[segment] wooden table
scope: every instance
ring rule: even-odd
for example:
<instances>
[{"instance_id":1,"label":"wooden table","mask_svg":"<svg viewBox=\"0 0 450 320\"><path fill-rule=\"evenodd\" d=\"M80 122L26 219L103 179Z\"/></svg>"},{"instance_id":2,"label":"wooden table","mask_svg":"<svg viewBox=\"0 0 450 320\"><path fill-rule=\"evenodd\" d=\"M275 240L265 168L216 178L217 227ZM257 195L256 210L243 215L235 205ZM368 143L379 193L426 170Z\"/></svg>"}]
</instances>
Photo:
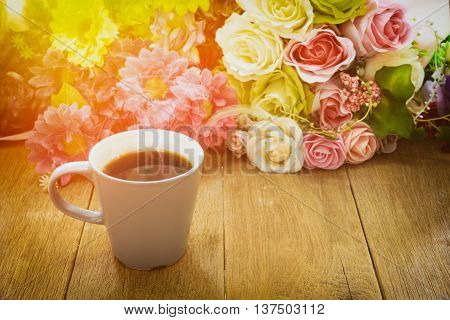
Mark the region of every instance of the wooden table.
<instances>
[{"instance_id":1,"label":"wooden table","mask_svg":"<svg viewBox=\"0 0 450 320\"><path fill-rule=\"evenodd\" d=\"M344 167L336 171L316 171L290 175L261 174L250 169L238 170L247 162L209 154L207 158L208 172L203 176L198 197L186 255L175 265L146 272L127 269L113 257L105 227L77 221L58 212L38 185L38 175L34 173L33 165L26 161L27 152L21 143L0 143L0 299L294 299L446 299L450 298L449 203L449 155L441 153L437 142L410 143L402 140L398 152L390 155L381 155L362 165ZM99 205L92 184L76 176L72 184L62 190L65 198L82 206L98 209Z\"/></svg>"}]
</instances>

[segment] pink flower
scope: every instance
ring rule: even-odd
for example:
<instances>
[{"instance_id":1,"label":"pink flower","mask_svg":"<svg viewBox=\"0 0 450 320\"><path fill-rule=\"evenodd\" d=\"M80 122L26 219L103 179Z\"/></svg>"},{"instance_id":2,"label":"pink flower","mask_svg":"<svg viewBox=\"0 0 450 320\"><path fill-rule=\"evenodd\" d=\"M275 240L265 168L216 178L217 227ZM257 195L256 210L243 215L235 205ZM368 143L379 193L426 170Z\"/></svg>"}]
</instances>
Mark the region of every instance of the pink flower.
<instances>
[{"instance_id":1,"label":"pink flower","mask_svg":"<svg viewBox=\"0 0 450 320\"><path fill-rule=\"evenodd\" d=\"M333 140L314 133L309 133L304 135L303 145L304 165L307 169L322 168L320 169L332 170L336 169L343 165L346 159L344 143L342 137L339 136L337 140Z\"/></svg>"},{"instance_id":2,"label":"pink flower","mask_svg":"<svg viewBox=\"0 0 450 320\"><path fill-rule=\"evenodd\" d=\"M344 106L347 111L352 112L358 112L362 106L371 104L376 105L381 102L381 90L377 83L371 80L366 83L361 80L358 76L352 77L348 74L341 72L339 76L344 87L343 91L347 98Z\"/></svg>"},{"instance_id":3,"label":"pink flower","mask_svg":"<svg viewBox=\"0 0 450 320\"><path fill-rule=\"evenodd\" d=\"M227 139L230 132L236 128L236 119L233 117L229 117L218 120L217 122L209 124L205 124L198 129L196 136L196 138L205 149L212 147L218 147L222 146Z\"/></svg>"},{"instance_id":4,"label":"pink flower","mask_svg":"<svg viewBox=\"0 0 450 320\"><path fill-rule=\"evenodd\" d=\"M78 108L77 103L70 106L62 104L58 108L50 107L42 114L38 117L34 128L25 144L30 151L28 158L31 161L36 163L36 171L39 173L47 173L64 163L74 161L85 160L90 149L98 140L96 127L93 119L91 116L91 110L89 106ZM70 177L66 176L61 181L63 185L69 183Z\"/></svg>"},{"instance_id":5,"label":"pink flower","mask_svg":"<svg viewBox=\"0 0 450 320\"><path fill-rule=\"evenodd\" d=\"M0 75L0 135L7 135L16 133L31 128L34 120L37 115L38 111L34 103L34 90L29 86L21 75L15 72L7 72Z\"/></svg>"},{"instance_id":6,"label":"pink flower","mask_svg":"<svg viewBox=\"0 0 450 320\"><path fill-rule=\"evenodd\" d=\"M110 46L109 51L105 56L105 63L102 69L97 68L93 77L86 82L89 88L88 92L91 101L95 107L101 114L105 108L108 113L108 108L111 104L118 90L116 86L119 77L118 74L119 69L122 68L127 58L138 55L141 49L146 47L150 44L148 40L136 39L132 40L127 38L121 40L117 40Z\"/></svg>"},{"instance_id":7,"label":"pink flower","mask_svg":"<svg viewBox=\"0 0 450 320\"><path fill-rule=\"evenodd\" d=\"M119 70L119 74L123 78L117 86L121 89L115 104L116 108L132 114L136 119L135 124L138 126L150 126L156 128L163 128L167 126L169 121L173 115L173 102L166 101L174 98L171 90L176 78L184 73L188 66L188 59L179 56L176 52L168 52L158 48L151 50L144 48L141 49L138 57L128 57L125 63L125 67Z\"/></svg>"},{"instance_id":8,"label":"pink flower","mask_svg":"<svg viewBox=\"0 0 450 320\"><path fill-rule=\"evenodd\" d=\"M169 90L174 80L184 72L188 66L188 61L186 58L179 56L176 52L168 51L158 48L151 51L143 47L137 57L130 57L126 59L125 67L119 70L119 74L123 78L118 86L126 91L131 91L135 94L141 94L148 98L162 100L171 92Z\"/></svg>"},{"instance_id":9,"label":"pink flower","mask_svg":"<svg viewBox=\"0 0 450 320\"><path fill-rule=\"evenodd\" d=\"M377 139L371 129L365 122L359 122L354 124L352 128L342 134L345 146L347 161L352 164L359 164L373 157L377 149Z\"/></svg>"},{"instance_id":10,"label":"pink flower","mask_svg":"<svg viewBox=\"0 0 450 320\"><path fill-rule=\"evenodd\" d=\"M313 105L313 116L318 122L320 127L326 129L336 129L352 118L352 112L346 109L345 104L347 97L343 89L338 86L335 82L328 82L317 89Z\"/></svg>"},{"instance_id":11,"label":"pink flower","mask_svg":"<svg viewBox=\"0 0 450 320\"><path fill-rule=\"evenodd\" d=\"M59 91L63 83L66 82L73 84L80 90L79 85L83 86L83 81L89 76L88 71L83 69L68 62L66 58L66 54L57 50L49 48L46 52L42 59L42 65L30 67L30 71L34 75L28 82L31 86L35 88L35 95L40 108L46 109L50 103L51 96Z\"/></svg>"},{"instance_id":12,"label":"pink flower","mask_svg":"<svg viewBox=\"0 0 450 320\"><path fill-rule=\"evenodd\" d=\"M119 71L124 65L127 58L137 56L142 48L148 47L149 42L148 40L124 38L126 39L117 40L110 46L109 51L105 56L105 63L102 69L95 69L92 75L83 81L83 91L98 118L102 126L103 137L119 132L127 130L131 127L136 126L140 121L141 115L126 111L123 107L127 99L131 99L131 94L127 91L121 89L116 86L119 76Z\"/></svg>"},{"instance_id":13,"label":"pink flower","mask_svg":"<svg viewBox=\"0 0 450 320\"><path fill-rule=\"evenodd\" d=\"M319 82L325 82L331 78L337 71L346 69L350 63L354 60L356 54L352 42L346 38L337 36L333 30L329 29L314 29L309 34L305 41L301 42L294 40L290 40L285 49L285 63L295 67L298 73L303 80L308 83Z\"/></svg>"},{"instance_id":14,"label":"pink flower","mask_svg":"<svg viewBox=\"0 0 450 320\"><path fill-rule=\"evenodd\" d=\"M379 52L384 52L398 50L408 45L412 40L413 33L411 27L406 18L406 8L400 4L396 3L392 4L382 3L379 4L375 1L370 1L368 5L368 11L364 16L356 17L353 21L349 20L340 26L341 32L347 37L353 41L356 51L358 56L371 56Z\"/></svg>"},{"instance_id":15,"label":"pink flower","mask_svg":"<svg viewBox=\"0 0 450 320\"><path fill-rule=\"evenodd\" d=\"M223 73L213 75L209 69L190 68L181 76L176 79L175 84L171 89L177 100L175 108L173 120L171 122L170 128L176 131L180 131L190 136L196 138L204 147L221 146L226 139L229 131L236 126L236 120L233 118L228 118L222 119L213 124L210 123L206 124L211 115L224 108L233 105L237 104L237 98L235 90L228 86L227 76Z\"/></svg>"}]
</instances>

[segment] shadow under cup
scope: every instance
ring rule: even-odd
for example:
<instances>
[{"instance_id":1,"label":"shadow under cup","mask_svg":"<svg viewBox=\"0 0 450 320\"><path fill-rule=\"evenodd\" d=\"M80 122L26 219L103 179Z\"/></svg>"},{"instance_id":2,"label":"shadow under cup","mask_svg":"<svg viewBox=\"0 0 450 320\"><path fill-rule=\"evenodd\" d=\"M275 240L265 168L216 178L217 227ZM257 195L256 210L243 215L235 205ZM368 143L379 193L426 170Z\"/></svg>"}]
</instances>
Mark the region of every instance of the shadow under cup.
<instances>
[{"instance_id":1,"label":"shadow under cup","mask_svg":"<svg viewBox=\"0 0 450 320\"><path fill-rule=\"evenodd\" d=\"M201 168L204 157L203 149L195 140L182 134L164 130L149 129L123 132L106 138L93 147L89 156L89 163L92 170L92 176L101 205L102 222L107 228L114 255L127 266L134 269L147 270L157 267L171 265L182 257L186 249L187 241L198 188L200 181ZM178 154L186 158L191 163L192 169L182 174L168 179L155 181L137 181L121 180L105 174L103 170L106 165L122 155L133 152L141 152L148 150L154 150L167 151Z\"/></svg>"}]
</instances>

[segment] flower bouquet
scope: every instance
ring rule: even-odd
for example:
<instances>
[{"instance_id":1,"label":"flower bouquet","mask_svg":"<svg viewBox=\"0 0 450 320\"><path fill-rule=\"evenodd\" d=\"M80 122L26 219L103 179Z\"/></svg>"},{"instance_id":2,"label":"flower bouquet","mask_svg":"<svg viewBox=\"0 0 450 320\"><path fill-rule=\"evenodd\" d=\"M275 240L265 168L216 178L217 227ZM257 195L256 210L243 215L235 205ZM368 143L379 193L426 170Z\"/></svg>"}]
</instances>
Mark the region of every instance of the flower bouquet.
<instances>
[{"instance_id":1,"label":"flower bouquet","mask_svg":"<svg viewBox=\"0 0 450 320\"><path fill-rule=\"evenodd\" d=\"M379 153L394 152L398 138L413 139L438 138L448 142L450 113L450 40L447 26L437 28L431 23L414 20L407 6L394 0L296 0L276 1L254 0L135 0L25 0L5 1L0 3L0 42L2 46L0 68L0 133L2 140L25 139L30 161L35 162L38 173L47 174L65 162L83 160L95 143L112 134L138 128L157 128L181 132L198 140L205 149L226 146L238 157L246 154L249 161L264 172L293 173L305 168L337 169L345 163L359 164ZM445 3L439 9L444 11L448 22L448 8ZM60 183L67 184L70 176Z\"/></svg>"}]
</instances>

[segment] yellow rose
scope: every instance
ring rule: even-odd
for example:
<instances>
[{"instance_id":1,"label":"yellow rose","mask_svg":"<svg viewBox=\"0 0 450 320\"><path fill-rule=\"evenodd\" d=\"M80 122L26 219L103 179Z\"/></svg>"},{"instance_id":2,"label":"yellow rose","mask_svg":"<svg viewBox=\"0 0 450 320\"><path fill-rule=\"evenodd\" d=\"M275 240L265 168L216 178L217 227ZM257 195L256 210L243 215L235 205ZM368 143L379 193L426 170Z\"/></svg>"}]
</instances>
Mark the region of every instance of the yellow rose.
<instances>
[{"instance_id":1,"label":"yellow rose","mask_svg":"<svg viewBox=\"0 0 450 320\"><path fill-rule=\"evenodd\" d=\"M287 173L291 173L298 172L303 167L303 157L300 147L303 139L303 135L302 131L296 122L290 118L281 117L271 120L263 120L251 126L248 132L248 137L246 149L248 159L260 170L264 172Z\"/></svg>"},{"instance_id":2,"label":"yellow rose","mask_svg":"<svg viewBox=\"0 0 450 320\"><path fill-rule=\"evenodd\" d=\"M280 4L280 1L272 0L237 0L237 3L253 18L284 38L291 39L303 40L305 34L312 29L312 26L314 17L313 8L309 0L287 0Z\"/></svg>"},{"instance_id":3,"label":"yellow rose","mask_svg":"<svg viewBox=\"0 0 450 320\"><path fill-rule=\"evenodd\" d=\"M227 20L224 26L216 31L216 40L223 52L223 61L228 73L232 75L237 79L241 81L247 81L254 80L263 75L269 74L280 67L283 59L283 43L280 37L271 30L262 28L250 18L247 14L240 15L233 13Z\"/></svg>"},{"instance_id":4,"label":"yellow rose","mask_svg":"<svg viewBox=\"0 0 450 320\"><path fill-rule=\"evenodd\" d=\"M259 107L273 115L290 117L295 119L301 116L307 116L311 113L314 96L309 89L308 85L301 81L295 69L284 64L280 70L276 70L272 73L261 77L253 83L250 93L250 104L254 107Z\"/></svg>"}]
</instances>

